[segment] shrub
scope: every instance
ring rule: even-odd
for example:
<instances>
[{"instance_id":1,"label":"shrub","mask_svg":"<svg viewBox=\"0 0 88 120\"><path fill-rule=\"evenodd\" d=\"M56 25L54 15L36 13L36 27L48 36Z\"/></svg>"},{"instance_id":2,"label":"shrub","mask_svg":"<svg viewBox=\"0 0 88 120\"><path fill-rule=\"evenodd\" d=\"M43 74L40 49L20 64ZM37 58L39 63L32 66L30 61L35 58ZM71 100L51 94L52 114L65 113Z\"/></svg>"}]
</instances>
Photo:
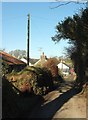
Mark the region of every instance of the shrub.
<instances>
[{"instance_id":1,"label":"shrub","mask_svg":"<svg viewBox=\"0 0 88 120\"><path fill-rule=\"evenodd\" d=\"M0 72L2 75L3 76L8 73L8 71L9 65L6 63L1 59L0 58L1 68L1 72Z\"/></svg>"},{"instance_id":2,"label":"shrub","mask_svg":"<svg viewBox=\"0 0 88 120\"><path fill-rule=\"evenodd\" d=\"M44 67L51 71L52 76L54 77L58 76L58 67L57 67L55 62L53 58L52 58L48 59L48 61L42 66Z\"/></svg>"},{"instance_id":3,"label":"shrub","mask_svg":"<svg viewBox=\"0 0 88 120\"><path fill-rule=\"evenodd\" d=\"M23 92L27 91L35 93L37 95L41 95L46 93L52 89L53 88L53 84L51 72L48 70L44 68L43 69L41 68L30 67L26 67L26 68L19 72L14 74L12 73L7 76L7 79L13 83L13 85L21 91Z\"/></svg>"},{"instance_id":4,"label":"shrub","mask_svg":"<svg viewBox=\"0 0 88 120\"><path fill-rule=\"evenodd\" d=\"M29 118L29 116L31 112L34 108L38 102L42 102L43 98L42 97L38 95L39 96L32 94L28 93L26 94L19 91L19 93L20 94L16 94L16 91L14 91L13 87L14 89L14 86L4 77L2 77L2 118L3 120L6 119L6 120L12 118L19 118L23 119L22 118L26 119L28 116ZM18 91L16 88L15 90L17 90Z\"/></svg>"},{"instance_id":5,"label":"shrub","mask_svg":"<svg viewBox=\"0 0 88 120\"><path fill-rule=\"evenodd\" d=\"M44 64L43 68L44 67L51 72L52 76L53 84L54 82L54 87L58 87L62 81L63 82L64 82L63 78L61 76L60 72L59 72L56 60L52 58L48 59L48 61Z\"/></svg>"}]
</instances>

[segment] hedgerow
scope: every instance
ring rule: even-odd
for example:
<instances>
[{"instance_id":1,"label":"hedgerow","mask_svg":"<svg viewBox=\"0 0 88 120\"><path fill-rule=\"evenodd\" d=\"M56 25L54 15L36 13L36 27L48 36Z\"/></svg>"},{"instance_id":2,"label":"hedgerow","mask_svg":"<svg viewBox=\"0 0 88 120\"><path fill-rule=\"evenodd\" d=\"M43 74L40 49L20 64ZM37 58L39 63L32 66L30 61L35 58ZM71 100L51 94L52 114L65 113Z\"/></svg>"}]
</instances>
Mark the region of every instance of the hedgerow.
<instances>
[{"instance_id":1,"label":"hedgerow","mask_svg":"<svg viewBox=\"0 0 88 120\"><path fill-rule=\"evenodd\" d=\"M18 89L23 92L27 91L32 92L37 95L41 95L45 94L54 88L53 87L52 75L50 71L44 68L28 67L26 67L26 68L19 72L15 73L14 72L7 75L7 79L11 82L12 82L13 85Z\"/></svg>"}]
</instances>

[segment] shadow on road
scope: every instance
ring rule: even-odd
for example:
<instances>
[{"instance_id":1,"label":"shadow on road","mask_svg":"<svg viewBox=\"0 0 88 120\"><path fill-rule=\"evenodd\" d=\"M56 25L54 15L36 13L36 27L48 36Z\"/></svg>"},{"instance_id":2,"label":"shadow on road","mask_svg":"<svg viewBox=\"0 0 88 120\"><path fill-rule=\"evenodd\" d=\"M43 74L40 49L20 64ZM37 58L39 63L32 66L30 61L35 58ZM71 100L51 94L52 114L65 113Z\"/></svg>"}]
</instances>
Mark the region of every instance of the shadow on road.
<instances>
[{"instance_id":1,"label":"shadow on road","mask_svg":"<svg viewBox=\"0 0 88 120\"><path fill-rule=\"evenodd\" d=\"M59 96L59 97L48 103L43 106L39 107L41 108L37 107L39 108L34 111L38 111L33 113L32 112L31 119L32 117L35 118L48 118L48 120L51 120L57 111L71 98L75 95L79 93L81 90L79 90L75 88L71 88L71 89L64 93Z\"/></svg>"}]
</instances>

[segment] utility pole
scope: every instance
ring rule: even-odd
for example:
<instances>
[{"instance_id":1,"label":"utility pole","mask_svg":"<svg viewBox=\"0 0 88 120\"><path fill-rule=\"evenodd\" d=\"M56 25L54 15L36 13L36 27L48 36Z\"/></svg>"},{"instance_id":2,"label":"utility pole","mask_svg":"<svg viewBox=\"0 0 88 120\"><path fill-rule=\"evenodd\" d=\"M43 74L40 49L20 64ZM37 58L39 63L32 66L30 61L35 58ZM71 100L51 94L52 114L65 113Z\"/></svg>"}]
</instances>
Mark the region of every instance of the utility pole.
<instances>
[{"instance_id":1,"label":"utility pole","mask_svg":"<svg viewBox=\"0 0 88 120\"><path fill-rule=\"evenodd\" d=\"M28 16L28 27L27 40L27 65L29 65L29 42L30 32L29 34L30 30L29 31L30 27L30 14L26 15Z\"/></svg>"}]
</instances>

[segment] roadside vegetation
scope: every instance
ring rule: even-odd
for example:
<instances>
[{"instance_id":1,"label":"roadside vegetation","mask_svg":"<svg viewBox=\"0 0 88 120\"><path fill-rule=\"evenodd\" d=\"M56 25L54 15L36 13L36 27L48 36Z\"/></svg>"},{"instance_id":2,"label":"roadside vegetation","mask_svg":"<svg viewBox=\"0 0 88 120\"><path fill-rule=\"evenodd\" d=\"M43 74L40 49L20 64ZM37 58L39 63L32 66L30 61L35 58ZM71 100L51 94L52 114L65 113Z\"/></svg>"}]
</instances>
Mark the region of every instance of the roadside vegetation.
<instances>
[{"instance_id":1,"label":"roadside vegetation","mask_svg":"<svg viewBox=\"0 0 88 120\"><path fill-rule=\"evenodd\" d=\"M45 94L49 91L53 89L53 84L51 72L46 69L37 68L33 67L27 67L22 70L23 71L17 72L13 71L13 72L7 75L7 79L18 89L23 92L27 91L32 92L37 95L41 95Z\"/></svg>"},{"instance_id":2,"label":"roadside vegetation","mask_svg":"<svg viewBox=\"0 0 88 120\"><path fill-rule=\"evenodd\" d=\"M42 67L35 66L37 67L28 66L18 72L14 70L13 71L9 73L9 66L1 60L2 64L2 117L5 118L14 118L25 117L29 116L29 114L36 105L38 102L42 102L44 100L43 96L56 89L57 87L59 92L59 87L61 87L61 91L63 91L63 87L65 89L65 93L64 91L60 98L58 96L58 99L56 97L56 101L58 100L58 106L59 104L59 99L62 103L63 101L62 105L66 102L72 97L82 91L84 94L87 89L88 91L88 61L88 13L88 8L84 8L86 9L82 9L80 14L74 14L72 18L70 17L67 18L56 26L57 34L53 37L52 38L54 42L59 42L62 38L64 39L68 39L71 46L68 50L67 48L68 54L71 58L73 62L76 75L75 79L74 76L70 75L66 78L65 76L63 81L63 76L61 76L61 71L58 71L58 69L53 59L49 59ZM65 81L71 80L73 79L77 81L72 83L74 83L74 85L69 88L66 90L65 84L66 86L67 84ZM24 53L24 57L25 55L25 51L23 51ZM69 86L69 82L67 86L68 88ZM64 101L61 99L64 98ZM55 109L56 113L57 109ZM65 96L65 97L62 96L66 95ZM62 86L59 85L61 84ZM68 95L69 92L69 97Z\"/></svg>"},{"instance_id":3,"label":"roadside vegetation","mask_svg":"<svg viewBox=\"0 0 88 120\"><path fill-rule=\"evenodd\" d=\"M58 78L58 82L54 82L55 80L53 76L52 78L52 74L51 71L44 67L44 68L33 67L27 66L29 67L26 67L22 70L20 72L14 71L14 70L10 73L3 71L2 82L2 109L2 115L3 119L10 118L18 118L20 117L23 118L29 117L32 111L36 106L36 105L40 103L41 104L44 100L43 95L44 95L53 90L60 84L59 80ZM7 71L8 68L6 67L6 69L3 69Z\"/></svg>"},{"instance_id":4,"label":"roadside vegetation","mask_svg":"<svg viewBox=\"0 0 88 120\"><path fill-rule=\"evenodd\" d=\"M63 39L66 40L68 39L68 43L70 44L70 48L67 48L67 51L69 56L72 60L74 65L74 67L77 77L76 81L79 86L80 87L81 87L85 84L88 83L88 61L87 63L88 59L88 7L85 8L80 10L80 13L78 14L73 15L73 17L68 17L63 20L64 21L59 22L56 26L56 31L57 31L55 36L53 37L52 38L53 41L57 43L58 42Z\"/></svg>"}]
</instances>

